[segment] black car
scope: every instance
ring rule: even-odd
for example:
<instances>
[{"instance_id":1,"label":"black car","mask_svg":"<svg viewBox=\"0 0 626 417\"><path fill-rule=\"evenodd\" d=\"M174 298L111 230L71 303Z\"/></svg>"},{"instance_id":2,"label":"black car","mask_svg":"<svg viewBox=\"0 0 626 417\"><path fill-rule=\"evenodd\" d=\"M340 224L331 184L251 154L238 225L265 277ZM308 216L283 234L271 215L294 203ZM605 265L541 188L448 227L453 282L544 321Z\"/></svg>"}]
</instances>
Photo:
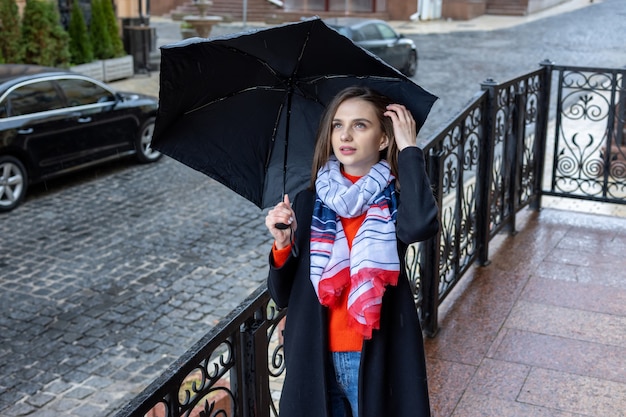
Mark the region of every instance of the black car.
<instances>
[{"instance_id":1,"label":"black car","mask_svg":"<svg viewBox=\"0 0 626 417\"><path fill-rule=\"evenodd\" d=\"M18 206L23 199L29 185L96 164L133 154L141 162L155 162L162 155L150 147L158 101L154 98L132 93L117 92L100 81L67 70L28 65L7 64L0 66L0 211L9 211Z\"/></svg>"},{"instance_id":2,"label":"black car","mask_svg":"<svg viewBox=\"0 0 626 417\"><path fill-rule=\"evenodd\" d=\"M355 18L334 18L323 21L329 26L350 39L356 44L369 51L407 76L411 77L415 75L417 70L418 55L415 43L411 40L396 32L392 27L382 20Z\"/></svg>"}]
</instances>

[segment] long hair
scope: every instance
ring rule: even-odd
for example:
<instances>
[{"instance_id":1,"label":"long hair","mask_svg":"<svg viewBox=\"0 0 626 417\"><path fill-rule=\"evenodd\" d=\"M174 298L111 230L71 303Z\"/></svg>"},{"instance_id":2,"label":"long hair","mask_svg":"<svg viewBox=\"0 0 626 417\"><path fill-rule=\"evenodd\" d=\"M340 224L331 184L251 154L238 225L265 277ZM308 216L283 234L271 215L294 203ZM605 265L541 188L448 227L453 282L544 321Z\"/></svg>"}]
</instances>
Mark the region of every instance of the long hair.
<instances>
[{"instance_id":1,"label":"long hair","mask_svg":"<svg viewBox=\"0 0 626 417\"><path fill-rule=\"evenodd\" d=\"M387 137L389 141L389 145L384 149L380 153L379 159L385 159L390 165L392 174L396 177L396 181L399 181L398 172L398 149L395 140L392 121L389 117L385 116L386 106L392 103L389 98L367 87L348 87L338 93L326 108L321 118L316 139L316 144L313 159L311 181L311 189L315 190L315 183L319 169L326 164L333 152L331 138L332 123L338 108L342 103L349 99L359 99L371 103L374 107L383 132Z\"/></svg>"}]
</instances>

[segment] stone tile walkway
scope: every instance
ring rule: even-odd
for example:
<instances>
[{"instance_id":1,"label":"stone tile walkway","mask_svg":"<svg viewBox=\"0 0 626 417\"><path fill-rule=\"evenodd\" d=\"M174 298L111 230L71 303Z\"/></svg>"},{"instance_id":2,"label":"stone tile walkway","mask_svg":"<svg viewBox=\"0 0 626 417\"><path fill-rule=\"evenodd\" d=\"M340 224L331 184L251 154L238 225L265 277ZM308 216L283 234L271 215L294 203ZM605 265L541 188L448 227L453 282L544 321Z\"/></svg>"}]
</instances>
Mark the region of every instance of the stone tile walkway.
<instances>
[{"instance_id":1,"label":"stone tile walkway","mask_svg":"<svg viewBox=\"0 0 626 417\"><path fill-rule=\"evenodd\" d=\"M440 330L436 337L426 340L433 415L440 417L514 416L519 417L626 416L626 218L544 208L540 213L527 210L520 212L516 236L500 235L491 242L490 266L473 268L443 304L440 313Z\"/></svg>"}]
</instances>

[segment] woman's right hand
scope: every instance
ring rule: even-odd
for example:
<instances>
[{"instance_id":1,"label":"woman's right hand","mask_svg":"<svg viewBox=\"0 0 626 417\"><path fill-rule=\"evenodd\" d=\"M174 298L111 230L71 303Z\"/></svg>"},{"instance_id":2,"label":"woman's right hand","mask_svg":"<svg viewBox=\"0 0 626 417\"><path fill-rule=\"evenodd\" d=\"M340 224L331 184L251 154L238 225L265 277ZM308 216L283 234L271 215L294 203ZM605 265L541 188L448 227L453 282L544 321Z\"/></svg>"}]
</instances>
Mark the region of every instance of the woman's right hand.
<instances>
[{"instance_id":1,"label":"woman's right hand","mask_svg":"<svg viewBox=\"0 0 626 417\"><path fill-rule=\"evenodd\" d=\"M266 217L265 224L275 240L276 249L282 249L291 244L291 235L297 230L297 223L295 218L295 214L291 207L291 203L287 194L285 194L283 201L279 203L272 209L268 213ZM288 228L282 229L277 228L276 225L281 223L289 226Z\"/></svg>"}]
</instances>

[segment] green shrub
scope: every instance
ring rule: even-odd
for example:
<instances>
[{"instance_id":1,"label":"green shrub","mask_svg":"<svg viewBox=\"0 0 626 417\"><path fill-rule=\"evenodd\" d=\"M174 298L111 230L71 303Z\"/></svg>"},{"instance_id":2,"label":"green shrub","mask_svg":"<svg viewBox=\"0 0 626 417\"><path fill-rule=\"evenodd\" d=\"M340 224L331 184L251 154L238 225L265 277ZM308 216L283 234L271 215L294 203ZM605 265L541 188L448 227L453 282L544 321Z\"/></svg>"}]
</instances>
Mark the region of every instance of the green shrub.
<instances>
[{"instance_id":1,"label":"green shrub","mask_svg":"<svg viewBox=\"0 0 626 417\"><path fill-rule=\"evenodd\" d=\"M103 4L103 0L92 0L91 3L92 11L90 30L91 43L92 43L95 58L100 59L109 59L115 56L113 47L108 30Z\"/></svg>"},{"instance_id":2,"label":"green shrub","mask_svg":"<svg viewBox=\"0 0 626 417\"><path fill-rule=\"evenodd\" d=\"M117 18L114 11L112 1L110 0L101 0L102 4L102 8L106 23L107 28L107 32L111 39L111 45L114 57L120 57L126 55L121 37L118 23Z\"/></svg>"},{"instance_id":3,"label":"green shrub","mask_svg":"<svg viewBox=\"0 0 626 417\"><path fill-rule=\"evenodd\" d=\"M82 10L78 0L74 0L72 4L70 20L68 30L70 41L69 47L72 64L76 65L90 62L94 60L94 53Z\"/></svg>"},{"instance_id":4,"label":"green shrub","mask_svg":"<svg viewBox=\"0 0 626 417\"><path fill-rule=\"evenodd\" d=\"M21 27L19 13L17 4L15 0L0 0L0 32L3 34L0 37L0 63L21 63L23 55L23 48L21 44Z\"/></svg>"},{"instance_id":5,"label":"green shrub","mask_svg":"<svg viewBox=\"0 0 626 417\"><path fill-rule=\"evenodd\" d=\"M24 62L28 64L34 64L46 66L65 67L69 65L70 56L69 49L69 36L60 23L60 17L57 9L56 2L52 2L44 0L27 0L25 5L22 23L22 39L25 47L24 52Z\"/></svg>"}]
</instances>

